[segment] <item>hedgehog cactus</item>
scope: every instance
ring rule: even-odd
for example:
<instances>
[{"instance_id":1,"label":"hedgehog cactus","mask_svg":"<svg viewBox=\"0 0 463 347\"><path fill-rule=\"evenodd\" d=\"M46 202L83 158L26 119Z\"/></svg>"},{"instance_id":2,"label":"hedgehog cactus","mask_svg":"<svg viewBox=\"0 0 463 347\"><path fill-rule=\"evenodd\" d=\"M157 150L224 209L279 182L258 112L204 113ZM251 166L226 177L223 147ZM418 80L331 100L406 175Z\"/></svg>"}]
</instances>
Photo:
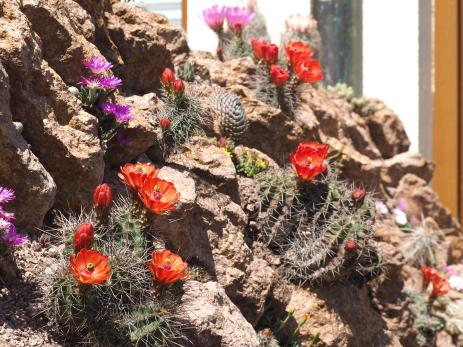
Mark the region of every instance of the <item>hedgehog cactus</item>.
<instances>
[{"instance_id":1,"label":"hedgehog cactus","mask_svg":"<svg viewBox=\"0 0 463 347\"><path fill-rule=\"evenodd\" d=\"M238 141L245 133L248 127L248 124L245 111L238 96L229 92L219 91L212 94L208 101L210 105L219 118L221 131L223 136L231 139L234 141Z\"/></svg>"},{"instance_id":2,"label":"hedgehog cactus","mask_svg":"<svg viewBox=\"0 0 463 347\"><path fill-rule=\"evenodd\" d=\"M313 49L315 57L320 60L321 46L321 36L317 28L317 21L310 15L306 16L299 14L295 15L291 15L285 22L285 30L281 34L281 47L284 47L288 42L293 41L301 41L307 44ZM280 58L284 59L284 55Z\"/></svg>"},{"instance_id":3,"label":"hedgehog cactus","mask_svg":"<svg viewBox=\"0 0 463 347\"><path fill-rule=\"evenodd\" d=\"M286 170L270 171L259 180L262 200L260 212L260 221L263 227L259 237L280 255L288 278L298 283L319 283L330 282L343 278L356 282L368 280L377 276L380 272L380 257L372 244L373 230L372 232L374 201L370 195L366 194L361 201L354 201L351 196L356 189L339 179L336 170L328 169L325 173L319 176L317 180L309 182L296 182L294 176Z\"/></svg>"}]
</instances>

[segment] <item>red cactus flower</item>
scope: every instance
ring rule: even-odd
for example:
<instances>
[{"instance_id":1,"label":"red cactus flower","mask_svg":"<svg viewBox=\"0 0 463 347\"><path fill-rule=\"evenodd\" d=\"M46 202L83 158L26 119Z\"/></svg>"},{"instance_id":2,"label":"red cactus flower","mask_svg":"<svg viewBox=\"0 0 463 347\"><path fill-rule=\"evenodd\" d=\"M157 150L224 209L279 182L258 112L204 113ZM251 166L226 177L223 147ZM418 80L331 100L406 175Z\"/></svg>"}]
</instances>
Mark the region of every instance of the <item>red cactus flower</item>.
<instances>
[{"instance_id":1,"label":"red cactus flower","mask_svg":"<svg viewBox=\"0 0 463 347\"><path fill-rule=\"evenodd\" d=\"M345 243L344 248L347 251L353 251L357 249L358 247L357 243L355 241L351 240L350 240Z\"/></svg>"},{"instance_id":2,"label":"red cactus flower","mask_svg":"<svg viewBox=\"0 0 463 347\"><path fill-rule=\"evenodd\" d=\"M108 264L108 256L103 256L96 250L81 249L78 253L76 257L70 256L70 261L71 265L69 270L74 276L77 281L82 284L99 284L109 279L110 277L111 270Z\"/></svg>"},{"instance_id":3,"label":"red cactus flower","mask_svg":"<svg viewBox=\"0 0 463 347\"><path fill-rule=\"evenodd\" d=\"M293 169L299 178L304 181L311 181L326 170L328 165L327 161L329 146L325 144L321 144L316 142L308 142L304 143L300 143L295 154L291 153L290 157Z\"/></svg>"},{"instance_id":4,"label":"red cactus flower","mask_svg":"<svg viewBox=\"0 0 463 347\"><path fill-rule=\"evenodd\" d=\"M92 224L88 223L84 223L79 226L74 235L73 240L74 247L77 252L81 249L86 248L90 248L93 243L94 239L94 228Z\"/></svg>"},{"instance_id":5,"label":"red cactus flower","mask_svg":"<svg viewBox=\"0 0 463 347\"><path fill-rule=\"evenodd\" d=\"M303 59L305 60L309 60L311 59L313 55L313 51L311 49L308 45L301 41L291 41L286 44L285 49L288 59L289 63L293 66L301 60Z\"/></svg>"},{"instance_id":6,"label":"red cactus flower","mask_svg":"<svg viewBox=\"0 0 463 347\"><path fill-rule=\"evenodd\" d=\"M287 81L289 77L289 74L280 67L277 65L272 64L270 68L270 75L272 80L275 85L279 86L283 86Z\"/></svg>"},{"instance_id":7,"label":"red cactus flower","mask_svg":"<svg viewBox=\"0 0 463 347\"><path fill-rule=\"evenodd\" d=\"M173 183L161 179L157 177L148 177L138 191L139 198L149 210L156 214L160 214L175 209L175 205L180 197L180 193L178 193Z\"/></svg>"},{"instance_id":8,"label":"red cactus flower","mask_svg":"<svg viewBox=\"0 0 463 347\"><path fill-rule=\"evenodd\" d=\"M278 58L278 52L279 50L277 45L268 43L264 40L259 40L256 39L252 40L252 45L253 51L257 59L262 60L270 64L272 64L276 62Z\"/></svg>"},{"instance_id":9,"label":"red cactus flower","mask_svg":"<svg viewBox=\"0 0 463 347\"><path fill-rule=\"evenodd\" d=\"M423 277L423 290L425 290L428 286L431 281L432 281L436 278L440 277L438 272L437 269L430 267L422 267L421 270Z\"/></svg>"},{"instance_id":10,"label":"red cactus flower","mask_svg":"<svg viewBox=\"0 0 463 347\"><path fill-rule=\"evenodd\" d=\"M110 208L112 204L113 198L112 190L108 184L104 183L96 187L96 188L93 195L94 206L97 208L106 209Z\"/></svg>"},{"instance_id":11,"label":"red cactus flower","mask_svg":"<svg viewBox=\"0 0 463 347\"><path fill-rule=\"evenodd\" d=\"M363 202L364 199L366 195L366 193L365 189L359 188L355 190L354 191L351 196L351 199L355 202L359 203Z\"/></svg>"},{"instance_id":12,"label":"red cactus flower","mask_svg":"<svg viewBox=\"0 0 463 347\"><path fill-rule=\"evenodd\" d=\"M433 287L432 296L436 297L438 296L447 295L450 290L450 285L448 281L440 277L435 277L431 282Z\"/></svg>"},{"instance_id":13,"label":"red cactus flower","mask_svg":"<svg viewBox=\"0 0 463 347\"><path fill-rule=\"evenodd\" d=\"M168 129L170 127L171 123L170 119L166 117L165 117L161 119L160 120L160 127L163 129Z\"/></svg>"},{"instance_id":14,"label":"red cactus flower","mask_svg":"<svg viewBox=\"0 0 463 347\"><path fill-rule=\"evenodd\" d=\"M173 71L169 68L165 68L162 74L162 77L161 77L163 85L170 85L175 79L175 75Z\"/></svg>"},{"instance_id":15,"label":"red cactus flower","mask_svg":"<svg viewBox=\"0 0 463 347\"><path fill-rule=\"evenodd\" d=\"M118 176L125 185L134 190L138 190L139 187L141 187L147 177L155 177L158 175L159 169L156 169L154 165L146 163L142 163L130 164L131 163L123 165L125 166L120 169L121 170Z\"/></svg>"},{"instance_id":16,"label":"red cactus flower","mask_svg":"<svg viewBox=\"0 0 463 347\"><path fill-rule=\"evenodd\" d=\"M293 67L294 72L296 73L301 81L308 83L315 83L323 79L323 71L319 61L306 59L302 59L296 63Z\"/></svg>"},{"instance_id":17,"label":"red cactus flower","mask_svg":"<svg viewBox=\"0 0 463 347\"><path fill-rule=\"evenodd\" d=\"M187 262L183 262L182 258L168 250L165 250L161 252L152 252L152 260L147 264L155 279L159 283L165 285L169 285L187 276L186 270L188 266Z\"/></svg>"},{"instance_id":18,"label":"red cactus flower","mask_svg":"<svg viewBox=\"0 0 463 347\"><path fill-rule=\"evenodd\" d=\"M173 89L177 94L182 95L185 89L185 85L183 81L181 80L175 80L172 85Z\"/></svg>"}]
</instances>

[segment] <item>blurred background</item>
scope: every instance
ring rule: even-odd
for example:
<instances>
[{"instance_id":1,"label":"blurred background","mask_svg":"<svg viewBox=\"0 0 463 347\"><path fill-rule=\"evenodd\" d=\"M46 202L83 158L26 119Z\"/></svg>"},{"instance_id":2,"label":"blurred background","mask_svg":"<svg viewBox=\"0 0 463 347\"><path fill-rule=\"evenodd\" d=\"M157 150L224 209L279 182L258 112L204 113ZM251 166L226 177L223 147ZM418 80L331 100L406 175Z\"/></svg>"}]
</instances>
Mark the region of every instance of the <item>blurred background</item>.
<instances>
[{"instance_id":1,"label":"blurred background","mask_svg":"<svg viewBox=\"0 0 463 347\"><path fill-rule=\"evenodd\" d=\"M325 85L333 86L341 82L353 88L354 95L381 99L401 117L411 141L410 151L419 152L437 164L436 173L433 184L444 202L455 215L463 216L463 142L460 135L462 131L461 116L462 105L461 62L463 4L456 0L250 0L136 0L135 4L166 15L174 24L185 28L191 49L215 52L218 37L207 27L202 18L202 11L214 5L241 6L255 6L265 19L271 42L279 44L281 40L281 33L287 29L286 22L296 15L313 16L321 41L320 57L325 71Z\"/></svg>"}]
</instances>

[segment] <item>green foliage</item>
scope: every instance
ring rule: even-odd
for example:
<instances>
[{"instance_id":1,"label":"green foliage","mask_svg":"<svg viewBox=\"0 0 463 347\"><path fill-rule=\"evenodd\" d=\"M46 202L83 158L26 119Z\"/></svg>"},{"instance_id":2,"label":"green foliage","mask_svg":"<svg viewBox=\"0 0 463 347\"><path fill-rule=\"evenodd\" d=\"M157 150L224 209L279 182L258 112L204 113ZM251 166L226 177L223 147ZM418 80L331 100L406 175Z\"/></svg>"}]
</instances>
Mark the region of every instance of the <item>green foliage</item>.
<instances>
[{"instance_id":1,"label":"green foliage","mask_svg":"<svg viewBox=\"0 0 463 347\"><path fill-rule=\"evenodd\" d=\"M241 173L250 178L254 178L263 171L267 170L268 166L268 162L257 155L257 153L248 150L236 156L236 162L235 167L236 165L237 172Z\"/></svg>"},{"instance_id":2,"label":"green foliage","mask_svg":"<svg viewBox=\"0 0 463 347\"><path fill-rule=\"evenodd\" d=\"M417 333L417 342L419 346L432 346L435 339L436 334L444 328L444 321L440 318L431 314L428 307L427 301L423 294L415 292L406 293L410 296L411 304L409 307L413 318L413 326Z\"/></svg>"},{"instance_id":3,"label":"green foliage","mask_svg":"<svg viewBox=\"0 0 463 347\"><path fill-rule=\"evenodd\" d=\"M163 96L164 103L155 114L155 119L158 125L160 120L166 118L170 120L170 127L166 129L161 129L160 142L164 155L177 150L184 144L188 142L191 137L196 136L204 136L205 134L203 129L208 123L207 117L204 116L204 111L200 100L193 90L187 86L184 95L177 96L173 93L168 93Z\"/></svg>"},{"instance_id":4,"label":"green foliage","mask_svg":"<svg viewBox=\"0 0 463 347\"><path fill-rule=\"evenodd\" d=\"M195 77L194 73L194 69L193 65L189 62L187 62L181 67L176 67L175 72L176 76L181 79L188 82L193 82Z\"/></svg>"},{"instance_id":5,"label":"green foliage","mask_svg":"<svg viewBox=\"0 0 463 347\"><path fill-rule=\"evenodd\" d=\"M329 169L314 182L297 182L294 176L284 170L270 171L260 178L261 196L261 204L259 216L261 227L260 239L280 254L287 278L300 284L333 282L344 278L356 283L367 281L381 274L381 257L374 247L373 240L374 201L369 193L363 201L355 203L351 198L354 187L340 180L336 171ZM353 250L345 247L348 242L356 244Z\"/></svg>"},{"instance_id":6,"label":"green foliage","mask_svg":"<svg viewBox=\"0 0 463 347\"><path fill-rule=\"evenodd\" d=\"M172 313L171 299L165 300L165 295L160 298L153 297L153 280L147 265L149 258L145 233L140 219L134 212L133 203L129 198L118 197L114 202L106 224L101 224L95 228L95 240L92 248L109 257L109 264L111 268L111 278L99 285L80 285L69 271L68 257L74 253L72 239L74 232L81 223L88 222L94 223L96 219L95 211L85 211L67 216L60 213L55 217L55 227L46 231L55 238L56 243L65 245L63 255L57 270L46 279L51 285L51 290L47 293L45 305L47 315L58 332L67 340L76 343L84 343L94 346L164 346L182 336L180 325Z\"/></svg>"}]
</instances>

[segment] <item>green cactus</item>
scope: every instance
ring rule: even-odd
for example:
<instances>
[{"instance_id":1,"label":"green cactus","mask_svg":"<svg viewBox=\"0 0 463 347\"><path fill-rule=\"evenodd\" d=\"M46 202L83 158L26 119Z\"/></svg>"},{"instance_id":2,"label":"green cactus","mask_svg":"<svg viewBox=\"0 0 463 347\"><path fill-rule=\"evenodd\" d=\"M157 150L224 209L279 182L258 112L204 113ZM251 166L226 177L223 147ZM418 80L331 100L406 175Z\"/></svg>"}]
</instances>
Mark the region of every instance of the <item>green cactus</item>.
<instances>
[{"instance_id":1,"label":"green cactus","mask_svg":"<svg viewBox=\"0 0 463 347\"><path fill-rule=\"evenodd\" d=\"M355 112L361 114L360 110L369 103L369 99L365 96L359 97L355 97L355 94L353 88L344 83L337 83L336 85L327 87L327 90L337 94L340 97L344 99L351 104Z\"/></svg>"},{"instance_id":2,"label":"green cactus","mask_svg":"<svg viewBox=\"0 0 463 347\"><path fill-rule=\"evenodd\" d=\"M260 179L261 195L260 222L262 226L259 238L280 254L287 278L300 284L325 283L345 278L357 283L372 279L381 273L381 258L375 249L373 243L373 219L374 201L368 193L360 203L353 201L352 194L355 188L339 180L336 170L329 169L314 182L296 182L295 177L283 169L276 173L271 171Z\"/></svg>"},{"instance_id":3,"label":"green cactus","mask_svg":"<svg viewBox=\"0 0 463 347\"><path fill-rule=\"evenodd\" d=\"M193 82L195 77L193 64L189 62L187 62L181 67L176 67L175 70L175 74L181 79L188 82Z\"/></svg>"},{"instance_id":4,"label":"green cactus","mask_svg":"<svg viewBox=\"0 0 463 347\"><path fill-rule=\"evenodd\" d=\"M244 152L236 156L236 160L235 164L237 172L241 173L250 178L256 178L257 175L264 171L268 169L268 162L258 156L256 152L250 151L244 151Z\"/></svg>"}]
</instances>

